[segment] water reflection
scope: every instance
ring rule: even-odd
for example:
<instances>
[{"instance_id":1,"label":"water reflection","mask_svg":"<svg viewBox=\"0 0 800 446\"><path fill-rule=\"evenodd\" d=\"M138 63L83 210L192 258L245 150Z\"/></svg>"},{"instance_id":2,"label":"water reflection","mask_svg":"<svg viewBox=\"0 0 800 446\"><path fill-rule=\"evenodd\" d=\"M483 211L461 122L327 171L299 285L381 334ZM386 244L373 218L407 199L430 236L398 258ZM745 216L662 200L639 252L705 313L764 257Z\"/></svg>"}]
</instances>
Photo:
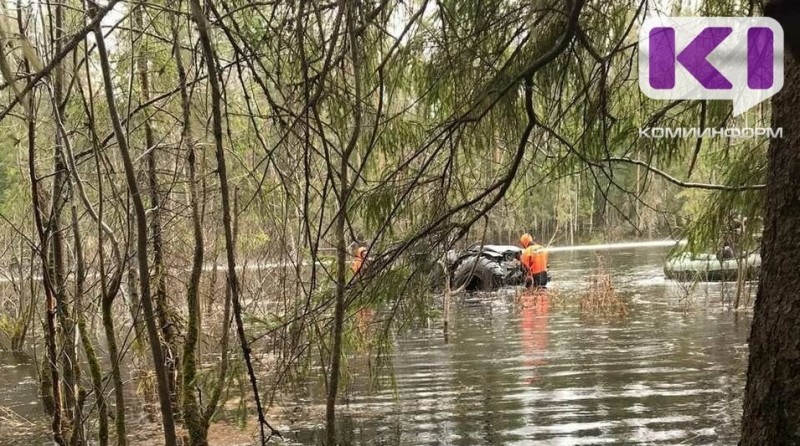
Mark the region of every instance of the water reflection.
<instances>
[{"instance_id":1,"label":"water reflection","mask_svg":"<svg viewBox=\"0 0 800 446\"><path fill-rule=\"evenodd\" d=\"M481 445L532 444L555 445L605 444L736 444L747 355L745 350L750 318L721 310L713 285L700 290L711 297L695 298L691 307L677 306L674 285L660 278L665 249L650 250L610 253L605 256L605 264L614 274L616 287L631 296L631 312L625 320L599 321L583 317L577 309L556 305L545 295L524 295L516 300L513 294L474 297L461 302L453 313L451 340L445 345L440 330L417 330L400 339L393 359L397 394L392 388L375 393L357 381L346 406L341 407L340 442L347 445ZM593 253L554 253L550 262L562 299L576 299L596 261ZM321 444L321 425L288 425L291 440L298 444Z\"/></svg>"},{"instance_id":2,"label":"water reflection","mask_svg":"<svg viewBox=\"0 0 800 446\"><path fill-rule=\"evenodd\" d=\"M746 341L750 323L749 316L724 311L719 304L718 285L701 286L697 291L710 297L693 297L691 306L676 305L678 288L662 279L661 269L666 249L608 252L603 262L613 273L616 287L631 297L630 313L625 320L599 321L583 317L575 307L564 307L545 295L515 296L513 292L471 296L454 304L449 343L445 343L440 329L414 329L398 340L393 357L394 381L386 377L387 387L377 392L369 391L369 366L353 366L354 386L343 393L343 404L338 411L340 445L489 445L672 444L736 444L747 358ZM0 353L0 404L28 418L42 417L36 396L35 365ZM554 282L563 300L576 299L597 259L592 252L556 252L550 257ZM324 410L311 410L312 415L283 423L282 430L294 444L322 444ZM300 406L320 409L325 399L320 389L312 399L298 399ZM355 314L358 329L367 332L373 318L369 310ZM8 426L0 425L0 445L12 444Z\"/></svg>"},{"instance_id":3,"label":"water reflection","mask_svg":"<svg viewBox=\"0 0 800 446\"><path fill-rule=\"evenodd\" d=\"M538 368L547 364L548 334L548 323L550 299L546 291L524 292L519 299L521 311L520 323L521 341L525 358L522 363L533 373L525 382L532 384L542 379Z\"/></svg>"}]
</instances>

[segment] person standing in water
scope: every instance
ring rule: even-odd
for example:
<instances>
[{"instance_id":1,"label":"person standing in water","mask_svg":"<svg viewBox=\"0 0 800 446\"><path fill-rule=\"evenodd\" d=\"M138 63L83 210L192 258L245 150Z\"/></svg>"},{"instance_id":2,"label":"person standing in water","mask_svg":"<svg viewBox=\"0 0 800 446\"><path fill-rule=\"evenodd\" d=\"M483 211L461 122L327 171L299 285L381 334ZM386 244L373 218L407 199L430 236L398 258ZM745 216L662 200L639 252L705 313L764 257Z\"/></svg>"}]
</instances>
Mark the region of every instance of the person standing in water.
<instances>
[{"instance_id":1,"label":"person standing in water","mask_svg":"<svg viewBox=\"0 0 800 446\"><path fill-rule=\"evenodd\" d=\"M367 335L374 316L374 310L368 306L364 305L356 311L356 327L359 334L362 338L366 338ZM360 246L355 251L353 261L351 265L351 270L354 276L354 280L359 279L359 274L363 272L367 258L368 247Z\"/></svg>"},{"instance_id":2,"label":"person standing in water","mask_svg":"<svg viewBox=\"0 0 800 446\"><path fill-rule=\"evenodd\" d=\"M523 251L520 258L520 262L526 274L526 287L542 287L546 286L548 279L548 254L544 247L535 242L535 239L530 234L526 233L521 236L520 241Z\"/></svg>"},{"instance_id":3,"label":"person standing in water","mask_svg":"<svg viewBox=\"0 0 800 446\"><path fill-rule=\"evenodd\" d=\"M366 260L367 248L362 246L356 249L355 256L353 261L351 265L351 270L355 276L360 272L363 267Z\"/></svg>"}]
</instances>

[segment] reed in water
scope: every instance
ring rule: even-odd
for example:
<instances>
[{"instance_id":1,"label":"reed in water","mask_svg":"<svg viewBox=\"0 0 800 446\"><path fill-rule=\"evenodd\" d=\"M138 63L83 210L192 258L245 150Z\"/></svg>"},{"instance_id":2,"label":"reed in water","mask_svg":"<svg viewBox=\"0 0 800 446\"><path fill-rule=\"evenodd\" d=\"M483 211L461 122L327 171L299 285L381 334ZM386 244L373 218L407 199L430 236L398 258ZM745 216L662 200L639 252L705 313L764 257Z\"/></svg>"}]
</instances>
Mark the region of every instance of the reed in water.
<instances>
[{"instance_id":1,"label":"reed in water","mask_svg":"<svg viewBox=\"0 0 800 446\"><path fill-rule=\"evenodd\" d=\"M617 292L613 285L612 277L605 265L602 258L598 256L597 263L594 273L589 276L588 281L588 289L581 295L580 305L581 313L585 315L596 316L614 316L625 317L628 313L627 303Z\"/></svg>"}]
</instances>

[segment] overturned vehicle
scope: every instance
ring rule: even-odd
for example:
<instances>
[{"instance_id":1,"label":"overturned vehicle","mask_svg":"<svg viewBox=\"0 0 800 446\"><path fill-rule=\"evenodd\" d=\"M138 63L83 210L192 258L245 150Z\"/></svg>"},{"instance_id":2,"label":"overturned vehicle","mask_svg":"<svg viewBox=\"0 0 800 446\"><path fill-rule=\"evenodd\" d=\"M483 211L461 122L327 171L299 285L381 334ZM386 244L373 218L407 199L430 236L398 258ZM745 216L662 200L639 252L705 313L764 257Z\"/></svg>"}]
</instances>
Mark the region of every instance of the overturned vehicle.
<instances>
[{"instance_id":1,"label":"overturned vehicle","mask_svg":"<svg viewBox=\"0 0 800 446\"><path fill-rule=\"evenodd\" d=\"M462 252L449 251L445 260L447 264L447 269L450 273L450 282L453 290L462 289L469 291L492 291L507 286L525 285L525 274L519 261L522 249L518 247L509 245L482 245L478 243L472 245Z\"/></svg>"}]
</instances>

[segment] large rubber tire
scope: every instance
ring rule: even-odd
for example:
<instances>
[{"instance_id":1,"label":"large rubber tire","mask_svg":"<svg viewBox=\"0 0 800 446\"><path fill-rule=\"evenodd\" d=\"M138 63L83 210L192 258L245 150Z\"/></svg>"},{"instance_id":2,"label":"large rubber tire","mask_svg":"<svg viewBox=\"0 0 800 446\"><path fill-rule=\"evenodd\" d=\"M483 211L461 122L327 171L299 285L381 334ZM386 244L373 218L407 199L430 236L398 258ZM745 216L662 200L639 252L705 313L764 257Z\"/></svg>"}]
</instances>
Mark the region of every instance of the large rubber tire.
<instances>
[{"instance_id":1,"label":"large rubber tire","mask_svg":"<svg viewBox=\"0 0 800 446\"><path fill-rule=\"evenodd\" d=\"M455 288L461 288L466 284L465 290L469 292L476 291L494 291L502 285L503 281L503 269L498 262L486 257L481 256L469 258L460 263L453 274L452 286Z\"/></svg>"}]
</instances>

